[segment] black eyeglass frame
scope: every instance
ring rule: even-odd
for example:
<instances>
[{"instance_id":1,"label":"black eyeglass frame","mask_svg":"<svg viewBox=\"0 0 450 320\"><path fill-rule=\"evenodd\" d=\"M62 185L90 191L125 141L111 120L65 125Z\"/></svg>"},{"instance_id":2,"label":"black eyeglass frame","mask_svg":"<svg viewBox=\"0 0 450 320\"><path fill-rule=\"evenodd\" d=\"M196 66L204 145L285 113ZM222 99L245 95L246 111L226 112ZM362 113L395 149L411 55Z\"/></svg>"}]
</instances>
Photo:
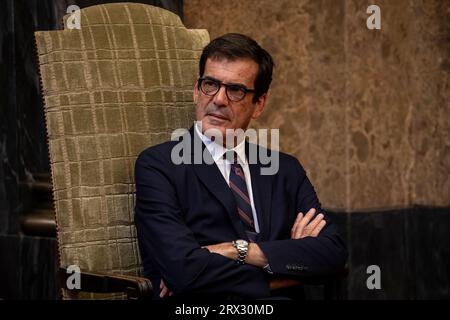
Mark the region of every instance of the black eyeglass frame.
<instances>
[{"instance_id":1,"label":"black eyeglass frame","mask_svg":"<svg viewBox=\"0 0 450 320\"><path fill-rule=\"evenodd\" d=\"M198 86L199 88L205 95L210 96L214 96L219 92L221 87L225 86L226 90L225 90L227 98L231 101L236 102L242 101L249 92L253 93L257 90L246 88L245 86L237 84L227 84L222 82L222 81L209 77L200 77L198 80ZM202 83L206 80L208 80L214 82L218 84L218 88L217 91L212 94L210 93L205 92L202 87ZM242 90L244 93L242 97L243 98L237 99L239 100L231 99L229 95L228 90L229 87L233 87Z\"/></svg>"}]
</instances>

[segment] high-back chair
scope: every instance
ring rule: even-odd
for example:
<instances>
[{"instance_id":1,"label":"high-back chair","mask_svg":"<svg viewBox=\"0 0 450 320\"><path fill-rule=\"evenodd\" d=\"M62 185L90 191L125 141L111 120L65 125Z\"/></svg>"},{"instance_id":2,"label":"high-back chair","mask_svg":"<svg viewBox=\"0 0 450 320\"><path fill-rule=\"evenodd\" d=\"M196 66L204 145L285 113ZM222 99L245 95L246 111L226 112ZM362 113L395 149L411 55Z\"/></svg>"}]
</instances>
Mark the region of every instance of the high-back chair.
<instances>
[{"instance_id":1,"label":"high-back chair","mask_svg":"<svg viewBox=\"0 0 450 320\"><path fill-rule=\"evenodd\" d=\"M187 30L177 15L163 9L148 5L132 3L114 3L83 8L80 13L80 29L68 29L56 31L39 31L35 33L44 101L57 227L61 281L64 298L138 298L151 296L151 281L141 277L141 265L133 220L135 199L134 165L137 155L146 147L168 140L173 129L191 127L194 117L192 91L198 72L198 61L202 48L210 41L207 30ZM80 290L67 290L67 282L73 287ZM82 274L76 273L78 267Z\"/></svg>"}]
</instances>

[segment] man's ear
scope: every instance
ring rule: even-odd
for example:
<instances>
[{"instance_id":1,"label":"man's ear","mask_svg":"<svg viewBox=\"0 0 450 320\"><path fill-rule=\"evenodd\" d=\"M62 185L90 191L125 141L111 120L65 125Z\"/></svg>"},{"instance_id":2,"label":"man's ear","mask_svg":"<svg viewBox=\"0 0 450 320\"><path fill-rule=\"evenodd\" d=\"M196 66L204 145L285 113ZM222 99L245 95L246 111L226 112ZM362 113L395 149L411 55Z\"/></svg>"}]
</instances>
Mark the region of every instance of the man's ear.
<instances>
[{"instance_id":1,"label":"man's ear","mask_svg":"<svg viewBox=\"0 0 450 320\"><path fill-rule=\"evenodd\" d=\"M252 119L256 119L263 113L265 106L265 105L267 98L267 94L269 93L263 93L258 99L255 104L255 108L252 115Z\"/></svg>"},{"instance_id":2,"label":"man's ear","mask_svg":"<svg viewBox=\"0 0 450 320\"><path fill-rule=\"evenodd\" d=\"M198 80L197 80L194 86L193 95L193 100L196 105L197 102L199 90L198 92Z\"/></svg>"}]
</instances>

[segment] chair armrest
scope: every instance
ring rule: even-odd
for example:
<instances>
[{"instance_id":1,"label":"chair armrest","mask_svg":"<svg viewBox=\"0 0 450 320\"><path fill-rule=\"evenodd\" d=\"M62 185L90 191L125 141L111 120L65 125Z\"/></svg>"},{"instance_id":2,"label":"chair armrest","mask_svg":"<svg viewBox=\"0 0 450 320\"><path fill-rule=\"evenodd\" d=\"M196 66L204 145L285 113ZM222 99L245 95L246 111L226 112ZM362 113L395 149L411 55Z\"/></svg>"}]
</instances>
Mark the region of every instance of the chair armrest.
<instances>
[{"instance_id":1,"label":"chair armrest","mask_svg":"<svg viewBox=\"0 0 450 320\"><path fill-rule=\"evenodd\" d=\"M302 283L300 280L292 278L276 278L270 281L270 290L276 290L284 288L293 287L291 286L301 285Z\"/></svg>"},{"instance_id":2,"label":"chair armrest","mask_svg":"<svg viewBox=\"0 0 450 320\"><path fill-rule=\"evenodd\" d=\"M72 273L67 273L67 268L60 267L59 271L61 287L65 289L65 290L98 293L109 293L122 292L127 294L128 299L151 299L153 291L152 285L150 280L146 278L136 276L122 275L98 272L84 271L80 272L80 289L68 289L66 284L68 277L72 276Z\"/></svg>"}]
</instances>

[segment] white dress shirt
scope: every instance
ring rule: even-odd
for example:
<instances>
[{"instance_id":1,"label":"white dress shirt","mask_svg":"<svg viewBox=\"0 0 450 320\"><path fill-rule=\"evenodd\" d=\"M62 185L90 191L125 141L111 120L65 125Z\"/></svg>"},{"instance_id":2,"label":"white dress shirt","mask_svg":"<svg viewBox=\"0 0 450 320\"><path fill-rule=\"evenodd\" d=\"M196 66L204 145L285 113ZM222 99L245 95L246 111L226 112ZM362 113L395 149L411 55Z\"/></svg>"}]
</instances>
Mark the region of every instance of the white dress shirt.
<instances>
[{"instance_id":1,"label":"white dress shirt","mask_svg":"<svg viewBox=\"0 0 450 320\"><path fill-rule=\"evenodd\" d=\"M228 185L229 185L229 177L231 165L229 161L222 156L228 151L233 151L237 153L238 162L241 166L244 172L247 188L252 210L252 213L255 225L255 230L258 234L260 231L257 216L254 204L250 171L245 151L245 139L241 141L238 145L231 149L226 149L221 145L213 141L207 136L200 132L196 122L195 127L195 132L201 139L210 153L215 163L219 169Z\"/></svg>"}]
</instances>

